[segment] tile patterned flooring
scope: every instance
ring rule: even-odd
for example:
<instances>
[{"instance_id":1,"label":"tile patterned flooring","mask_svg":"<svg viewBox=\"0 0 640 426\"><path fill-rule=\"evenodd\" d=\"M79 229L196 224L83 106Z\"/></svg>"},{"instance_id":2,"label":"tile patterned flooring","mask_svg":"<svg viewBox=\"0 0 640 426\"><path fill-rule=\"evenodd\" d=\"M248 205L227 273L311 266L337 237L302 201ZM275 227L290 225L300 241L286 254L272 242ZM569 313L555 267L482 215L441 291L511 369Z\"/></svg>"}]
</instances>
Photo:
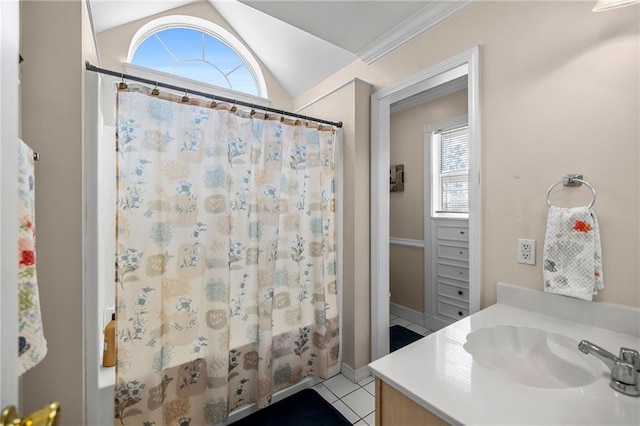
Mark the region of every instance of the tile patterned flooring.
<instances>
[{"instance_id":1,"label":"tile patterned flooring","mask_svg":"<svg viewBox=\"0 0 640 426\"><path fill-rule=\"evenodd\" d=\"M353 382L343 375L339 374L324 381L311 388L316 391L348 419L353 425L360 426L375 426L375 384L374 377L370 376L356 383ZM424 336L432 333L432 331L391 314L390 319L390 325L401 325Z\"/></svg>"}]
</instances>

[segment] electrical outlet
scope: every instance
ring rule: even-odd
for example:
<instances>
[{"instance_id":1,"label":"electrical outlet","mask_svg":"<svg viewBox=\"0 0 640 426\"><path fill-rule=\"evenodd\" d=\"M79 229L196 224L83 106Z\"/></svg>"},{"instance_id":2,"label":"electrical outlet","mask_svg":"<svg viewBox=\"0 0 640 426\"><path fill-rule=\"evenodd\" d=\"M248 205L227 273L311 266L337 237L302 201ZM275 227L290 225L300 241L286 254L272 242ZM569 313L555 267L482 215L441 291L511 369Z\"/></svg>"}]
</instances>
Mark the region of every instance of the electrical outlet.
<instances>
[{"instance_id":1,"label":"electrical outlet","mask_svg":"<svg viewBox=\"0 0 640 426\"><path fill-rule=\"evenodd\" d=\"M517 262L524 264L535 265L535 240L531 239L517 239Z\"/></svg>"}]
</instances>

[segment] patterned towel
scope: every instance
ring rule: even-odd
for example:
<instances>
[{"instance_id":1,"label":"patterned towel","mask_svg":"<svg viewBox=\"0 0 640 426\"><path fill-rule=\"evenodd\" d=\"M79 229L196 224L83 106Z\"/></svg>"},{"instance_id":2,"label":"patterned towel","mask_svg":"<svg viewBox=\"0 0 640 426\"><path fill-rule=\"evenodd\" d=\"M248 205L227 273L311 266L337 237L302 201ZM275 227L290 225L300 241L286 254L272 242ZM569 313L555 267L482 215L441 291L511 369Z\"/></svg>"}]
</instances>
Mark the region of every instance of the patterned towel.
<instances>
[{"instance_id":1,"label":"patterned towel","mask_svg":"<svg viewBox=\"0 0 640 426\"><path fill-rule=\"evenodd\" d=\"M595 213L588 206L573 208L549 207L543 257L543 268L544 290L549 292L591 301L595 293L604 288L603 279L601 245L598 223Z\"/></svg>"},{"instance_id":2,"label":"patterned towel","mask_svg":"<svg viewBox=\"0 0 640 426\"><path fill-rule=\"evenodd\" d=\"M33 151L23 142L19 140L18 147L18 216L19 220L18 239L18 291L19 313L18 343L19 347L18 374L21 375L42 360L47 352L47 345L43 332L36 273L35 237L34 176L34 162Z\"/></svg>"}]
</instances>

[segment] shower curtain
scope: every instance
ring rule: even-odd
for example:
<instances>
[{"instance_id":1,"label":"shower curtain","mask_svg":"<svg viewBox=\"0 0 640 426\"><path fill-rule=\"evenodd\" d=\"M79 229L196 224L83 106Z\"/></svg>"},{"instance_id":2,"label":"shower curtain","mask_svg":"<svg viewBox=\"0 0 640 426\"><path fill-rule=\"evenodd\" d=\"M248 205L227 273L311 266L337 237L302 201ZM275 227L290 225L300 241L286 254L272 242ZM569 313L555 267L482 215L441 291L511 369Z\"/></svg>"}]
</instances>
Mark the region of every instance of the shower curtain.
<instances>
[{"instance_id":1,"label":"shower curtain","mask_svg":"<svg viewBox=\"0 0 640 426\"><path fill-rule=\"evenodd\" d=\"M273 393L311 375L325 377L338 358L339 340L336 269L336 225L334 179L334 131L253 113L245 113L227 104L214 105L169 95L152 96L147 88L131 86L117 95L118 198L117 213L117 379L115 388L116 424L192 426L224 422L230 410L251 401L262 407L268 404Z\"/></svg>"}]
</instances>

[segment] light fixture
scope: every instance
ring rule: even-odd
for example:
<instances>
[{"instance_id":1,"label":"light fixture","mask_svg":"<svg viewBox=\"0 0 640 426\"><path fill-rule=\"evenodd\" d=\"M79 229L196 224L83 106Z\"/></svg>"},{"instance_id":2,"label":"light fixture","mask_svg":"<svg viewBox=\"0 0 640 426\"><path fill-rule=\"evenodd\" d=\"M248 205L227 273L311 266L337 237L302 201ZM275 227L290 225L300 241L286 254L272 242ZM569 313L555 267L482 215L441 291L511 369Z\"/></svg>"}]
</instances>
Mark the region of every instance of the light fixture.
<instances>
[{"instance_id":1,"label":"light fixture","mask_svg":"<svg viewBox=\"0 0 640 426\"><path fill-rule=\"evenodd\" d=\"M610 10L624 7L640 3L640 0L598 0L598 1L592 10L594 12L598 12Z\"/></svg>"}]
</instances>

